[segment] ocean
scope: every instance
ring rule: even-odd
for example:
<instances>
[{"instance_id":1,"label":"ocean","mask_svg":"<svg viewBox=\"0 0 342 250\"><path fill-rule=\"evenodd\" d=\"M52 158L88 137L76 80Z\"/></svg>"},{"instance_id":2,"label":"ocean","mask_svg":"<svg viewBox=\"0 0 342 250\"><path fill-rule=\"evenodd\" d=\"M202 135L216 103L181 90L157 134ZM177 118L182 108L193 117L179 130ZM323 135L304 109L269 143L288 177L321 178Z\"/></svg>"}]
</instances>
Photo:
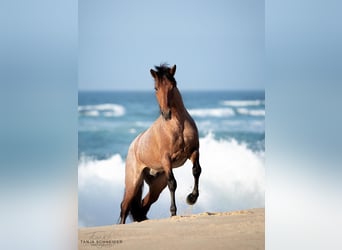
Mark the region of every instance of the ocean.
<instances>
[{"instance_id":1,"label":"ocean","mask_svg":"<svg viewBox=\"0 0 342 250\"><path fill-rule=\"evenodd\" d=\"M202 167L202 174L200 180L200 195L196 204L192 206L187 205L185 201L187 194L192 191L193 184L192 167L189 161L182 167L175 169L174 173L178 186L176 192L176 202L179 214L188 214L209 211L226 211L259 207L264 207L265 197L265 96L264 91L184 91L180 90L186 107L196 123L200 134L200 163ZM108 225L117 223L120 211L120 204L124 189L124 176L125 160L128 148L133 139L140 133L148 128L160 114L154 91L150 91L95 91L80 91L78 95L78 168L79 227L90 226ZM170 204L169 192L166 188L162 193L158 201L153 204L148 214L148 218L162 218L170 216L169 208ZM147 193L147 184L143 192Z\"/></svg>"}]
</instances>

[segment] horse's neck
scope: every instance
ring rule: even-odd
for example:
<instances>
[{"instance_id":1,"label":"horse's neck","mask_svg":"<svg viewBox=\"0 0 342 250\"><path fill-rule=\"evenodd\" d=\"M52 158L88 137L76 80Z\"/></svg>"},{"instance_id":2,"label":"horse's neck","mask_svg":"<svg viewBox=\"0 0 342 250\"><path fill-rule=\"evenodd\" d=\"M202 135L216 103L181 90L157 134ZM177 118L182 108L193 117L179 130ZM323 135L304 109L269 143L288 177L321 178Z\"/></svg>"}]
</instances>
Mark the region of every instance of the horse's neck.
<instances>
[{"instance_id":1,"label":"horse's neck","mask_svg":"<svg viewBox=\"0 0 342 250\"><path fill-rule=\"evenodd\" d=\"M179 88L176 88L174 94L174 100L172 103L172 112L176 117L177 119L181 120L186 119L187 115L187 112L183 102L182 97L178 89Z\"/></svg>"}]
</instances>

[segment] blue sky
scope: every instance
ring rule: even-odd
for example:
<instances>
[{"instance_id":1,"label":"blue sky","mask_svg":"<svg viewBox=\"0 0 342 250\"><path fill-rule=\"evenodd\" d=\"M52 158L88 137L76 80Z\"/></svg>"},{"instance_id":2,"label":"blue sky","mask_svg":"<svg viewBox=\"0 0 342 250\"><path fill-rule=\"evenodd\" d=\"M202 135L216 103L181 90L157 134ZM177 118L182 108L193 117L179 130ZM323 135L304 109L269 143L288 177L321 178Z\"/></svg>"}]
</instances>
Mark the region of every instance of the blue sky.
<instances>
[{"instance_id":1,"label":"blue sky","mask_svg":"<svg viewBox=\"0 0 342 250\"><path fill-rule=\"evenodd\" d=\"M176 79L180 89L191 90L250 89L264 89L264 1L159 1L112 1L106 0L100 1L84 0L79 2L79 90L147 90L152 89L152 79L149 72L150 68L163 62L177 65Z\"/></svg>"}]
</instances>

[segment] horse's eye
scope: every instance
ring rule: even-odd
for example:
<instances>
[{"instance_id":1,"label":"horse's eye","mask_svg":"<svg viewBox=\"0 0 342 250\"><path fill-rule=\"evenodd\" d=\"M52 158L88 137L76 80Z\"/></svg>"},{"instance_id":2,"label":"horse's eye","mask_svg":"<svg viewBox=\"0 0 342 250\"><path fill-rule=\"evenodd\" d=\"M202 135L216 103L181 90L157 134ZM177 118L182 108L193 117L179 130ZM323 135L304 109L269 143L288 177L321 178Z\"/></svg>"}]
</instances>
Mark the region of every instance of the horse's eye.
<instances>
[{"instance_id":1,"label":"horse's eye","mask_svg":"<svg viewBox=\"0 0 342 250\"><path fill-rule=\"evenodd\" d=\"M154 88L156 92L157 90L158 92L158 88L157 87Z\"/></svg>"}]
</instances>

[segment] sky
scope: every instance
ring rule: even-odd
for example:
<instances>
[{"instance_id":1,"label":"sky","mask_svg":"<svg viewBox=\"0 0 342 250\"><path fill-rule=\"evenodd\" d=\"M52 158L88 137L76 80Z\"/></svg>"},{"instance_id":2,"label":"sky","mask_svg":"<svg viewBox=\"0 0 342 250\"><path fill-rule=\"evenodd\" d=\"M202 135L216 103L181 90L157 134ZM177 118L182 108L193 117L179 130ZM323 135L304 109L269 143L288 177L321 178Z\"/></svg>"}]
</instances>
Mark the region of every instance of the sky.
<instances>
[{"instance_id":1,"label":"sky","mask_svg":"<svg viewBox=\"0 0 342 250\"><path fill-rule=\"evenodd\" d=\"M180 89L189 90L227 90L264 89L264 40L265 34L264 1L202 1L183 1L179 0L169 1L114 1L104 0L100 1L84 0L79 2L79 59L78 86L79 90L147 90L152 89L153 80L148 70L161 63L167 63L171 65L177 64L176 80Z\"/></svg>"}]
</instances>

